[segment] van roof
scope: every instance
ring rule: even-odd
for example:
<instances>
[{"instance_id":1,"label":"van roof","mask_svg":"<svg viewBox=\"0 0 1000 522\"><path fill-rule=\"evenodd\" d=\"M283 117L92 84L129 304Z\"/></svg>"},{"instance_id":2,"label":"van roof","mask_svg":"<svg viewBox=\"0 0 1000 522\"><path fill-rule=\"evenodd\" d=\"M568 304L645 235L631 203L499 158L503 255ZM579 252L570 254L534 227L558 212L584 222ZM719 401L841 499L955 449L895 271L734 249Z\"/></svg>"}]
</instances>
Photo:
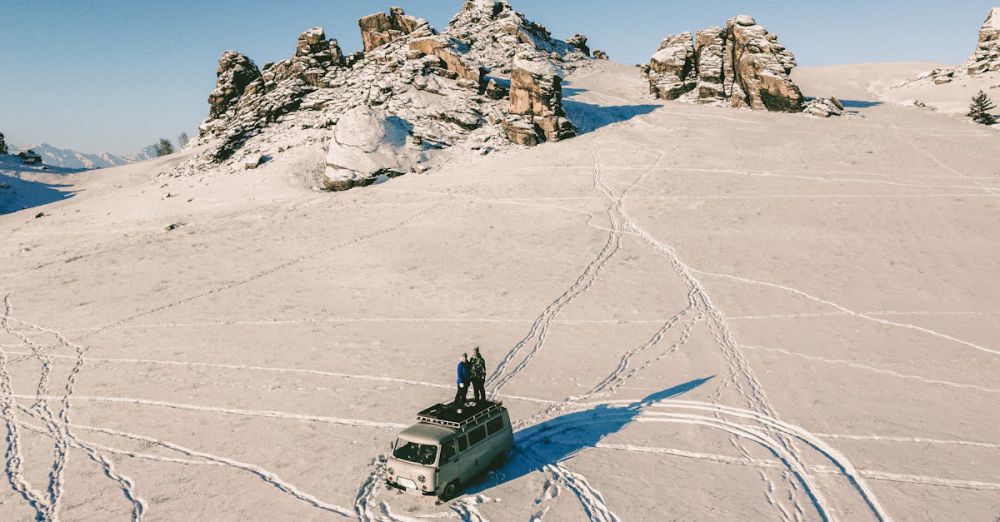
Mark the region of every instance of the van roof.
<instances>
[{"instance_id":1,"label":"van roof","mask_svg":"<svg viewBox=\"0 0 1000 522\"><path fill-rule=\"evenodd\" d=\"M504 409L501 402L483 401L460 405L449 403L436 404L418 413L417 418L419 422L429 424L444 426L458 430L465 429L472 425L476 424L501 413Z\"/></svg>"},{"instance_id":2,"label":"van roof","mask_svg":"<svg viewBox=\"0 0 1000 522\"><path fill-rule=\"evenodd\" d=\"M419 423L406 429L400 433L399 437L414 443L434 445L438 444L454 434L455 430L441 426L431 424Z\"/></svg>"}]
</instances>

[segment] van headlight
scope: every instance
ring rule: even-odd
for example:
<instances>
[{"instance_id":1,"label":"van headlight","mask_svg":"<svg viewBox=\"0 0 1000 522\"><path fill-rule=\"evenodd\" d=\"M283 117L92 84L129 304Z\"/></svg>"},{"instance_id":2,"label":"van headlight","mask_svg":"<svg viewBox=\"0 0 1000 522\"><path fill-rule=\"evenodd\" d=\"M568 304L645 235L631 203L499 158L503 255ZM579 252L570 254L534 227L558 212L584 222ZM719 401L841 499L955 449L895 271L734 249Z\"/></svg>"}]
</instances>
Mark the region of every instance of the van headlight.
<instances>
[{"instance_id":1,"label":"van headlight","mask_svg":"<svg viewBox=\"0 0 1000 522\"><path fill-rule=\"evenodd\" d=\"M420 475L418 478L418 481L422 483L425 482L426 479L424 475Z\"/></svg>"}]
</instances>

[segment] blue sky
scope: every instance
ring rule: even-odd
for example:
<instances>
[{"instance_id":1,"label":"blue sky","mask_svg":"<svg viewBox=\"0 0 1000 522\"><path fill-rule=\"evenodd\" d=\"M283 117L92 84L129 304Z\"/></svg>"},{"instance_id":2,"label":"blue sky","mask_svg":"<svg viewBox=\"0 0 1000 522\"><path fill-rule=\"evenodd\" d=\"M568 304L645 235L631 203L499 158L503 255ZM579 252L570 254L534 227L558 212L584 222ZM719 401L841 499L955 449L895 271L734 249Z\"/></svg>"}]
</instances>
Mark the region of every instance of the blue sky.
<instances>
[{"instance_id":1,"label":"blue sky","mask_svg":"<svg viewBox=\"0 0 1000 522\"><path fill-rule=\"evenodd\" d=\"M183 130L193 135L207 112L207 96L214 85L217 60L224 49L235 49L248 54L259 64L291 56L299 32L320 25L349 52L361 48L356 19L396 4L442 29L462 4L462 0L297 0L293 2L230 0L197 1L191 0L0 0L0 129L13 144L44 142L88 152L131 153L163 136L172 138ZM510 0L514 7L562 38L579 31L590 36L591 46L607 50L614 60L630 63L646 61L664 35L723 23L727 18L742 13L752 14L795 53L801 65L916 60L959 63L975 49L977 30L995 0L907 1L845 1L789 0L755 1L719 0L712 2L653 0L610 1L588 0Z\"/></svg>"}]
</instances>

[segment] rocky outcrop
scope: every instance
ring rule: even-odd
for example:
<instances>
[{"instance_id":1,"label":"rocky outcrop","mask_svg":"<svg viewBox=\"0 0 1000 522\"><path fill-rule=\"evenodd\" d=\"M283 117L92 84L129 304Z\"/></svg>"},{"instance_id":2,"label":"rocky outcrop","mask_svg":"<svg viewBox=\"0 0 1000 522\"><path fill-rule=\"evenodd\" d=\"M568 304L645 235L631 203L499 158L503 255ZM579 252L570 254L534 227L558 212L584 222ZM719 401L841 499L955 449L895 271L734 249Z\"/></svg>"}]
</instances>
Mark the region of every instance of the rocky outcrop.
<instances>
[{"instance_id":1,"label":"rocky outcrop","mask_svg":"<svg viewBox=\"0 0 1000 522\"><path fill-rule=\"evenodd\" d=\"M519 57L535 60L551 60L562 63L585 57L578 50L567 43L553 38L545 27L529 20L512 8L506 0L466 0L461 10L452 19L444 32L466 46L468 56L487 67L495 74L506 75L510 74L514 58Z\"/></svg>"},{"instance_id":2,"label":"rocky outcrop","mask_svg":"<svg viewBox=\"0 0 1000 522\"><path fill-rule=\"evenodd\" d=\"M975 75L987 72L1000 70L1000 7L994 7L980 29L977 49L967 63L966 70L969 75Z\"/></svg>"},{"instance_id":3,"label":"rocky outcrop","mask_svg":"<svg viewBox=\"0 0 1000 522\"><path fill-rule=\"evenodd\" d=\"M42 164L42 157L31 149L21 152L17 155L20 159L23 164L29 165Z\"/></svg>"},{"instance_id":4,"label":"rocky outcrop","mask_svg":"<svg viewBox=\"0 0 1000 522\"><path fill-rule=\"evenodd\" d=\"M696 100L706 103L726 102L733 106L762 110L796 112L803 109L803 99L800 89L790 80L790 73L796 64L792 53L778 43L777 37L755 22L753 17L742 15L727 21L726 28L714 27L699 31L693 38L690 32L671 36L663 40L644 72L650 84L650 91L659 98L668 100L681 99Z\"/></svg>"},{"instance_id":5,"label":"rocky outcrop","mask_svg":"<svg viewBox=\"0 0 1000 522\"><path fill-rule=\"evenodd\" d=\"M198 139L192 145L207 150L173 166L171 175L195 174L208 163L220 164L240 173L259 156L280 164L287 149L327 150L328 168L308 174L317 187L333 190L364 185L378 178L425 168L455 152L472 151L483 155L519 144L529 145L567 138L575 133L561 104L561 71L569 71L587 59L579 49L554 38L543 27L526 19L503 1L469 0L440 35L423 20L408 16L397 8L359 21L366 50L345 55L335 40L328 39L321 28L308 29L298 37L292 57L258 68L246 57L236 52L224 54L209 116L201 125ZM342 131L363 108L374 112L386 136L398 136L397 129L405 129L406 146L395 140L364 153L385 156L373 166L358 163L358 148L340 139ZM528 73L515 72L515 60L530 64ZM398 164L389 157L400 157Z\"/></svg>"},{"instance_id":6,"label":"rocky outcrop","mask_svg":"<svg viewBox=\"0 0 1000 522\"><path fill-rule=\"evenodd\" d=\"M588 37L582 34L577 33L572 36L566 40L566 43L580 52L586 56L590 56L591 52L587 44L588 40Z\"/></svg>"},{"instance_id":7,"label":"rocky outcrop","mask_svg":"<svg viewBox=\"0 0 1000 522\"><path fill-rule=\"evenodd\" d=\"M396 40L403 36L419 32L431 35L430 25L426 20L406 15L403 9L398 7L392 7L388 14L381 12L361 18L359 24L365 53Z\"/></svg>"},{"instance_id":8,"label":"rocky outcrop","mask_svg":"<svg viewBox=\"0 0 1000 522\"><path fill-rule=\"evenodd\" d=\"M609 58L608 54L604 51L600 49L594 49L593 54L593 58L594 58L598 60L609 60Z\"/></svg>"},{"instance_id":9,"label":"rocky outcrop","mask_svg":"<svg viewBox=\"0 0 1000 522\"><path fill-rule=\"evenodd\" d=\"M504 124L508 137L516 143L529 146L533 146L546 141L557 141L575 136L576 132L575 127L567 118L562 106L561 73L549 64L537 61L517 60L514 64L511 77L510 98L510 115Z\"/></svg>"},{"instance_id":10,"label":"rocky outcrop","mask_svg":"<svg viewBox=\"0 0 1000 522\"><path fill-rule=\"evenodd\" d=\"M810 100L805 103L803 112L810 115L824 118L831 117L838 117L844 115L845 107L839 99L835 97L819 98Z\"/></svg>"},{"instance_id":11,"label":"rocky outcrop","mask_svg":"<svg viewBox=\"0 0 1000 522\"><path fill-rule=\"evenodd\" d=\"M662 40L657 51L652 57L647 70L651 91L658 98L668 100L677 99L694 89L697 85L694 47L691 33L687 32L669 36Z\"/></svg>"},{"instance_id":12,"label":"rocky outcrop","mask_svg":"<svg viewBox=\"0 0 1000 522\"><path fill-rule=\"evenodd\" d=\"M231 50L223 53L219 61L216 87L210 94L208 101L210 105L210 118L216 118L226 113L237 99L242 96L247 86L261 77L260 71L251 59L240 53Z\"/></svg>"}]
</instances>

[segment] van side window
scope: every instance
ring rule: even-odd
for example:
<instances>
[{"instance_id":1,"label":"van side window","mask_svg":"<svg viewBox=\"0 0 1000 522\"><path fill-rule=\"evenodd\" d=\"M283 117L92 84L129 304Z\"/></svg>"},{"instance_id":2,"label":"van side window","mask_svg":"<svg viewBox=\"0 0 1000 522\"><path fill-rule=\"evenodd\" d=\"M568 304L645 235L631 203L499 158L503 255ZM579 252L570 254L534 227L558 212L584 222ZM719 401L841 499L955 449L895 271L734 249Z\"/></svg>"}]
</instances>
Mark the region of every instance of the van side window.
<instances>
[{"instance_id":1,"label":"van side window","mask_svg":"<svg viewBox=\"0 0 1000 522\"><path fill-rule=\"evenodd\" d=\"M441 463L445 463L450 461L455 455L455 445L454 441L448 441L442 444Z\"/></svg>"},{"instance_id":2,"label":"van side window","mask_svg":"<svg viewBox=\"0 0 1000 522\"><path fill-rule=\"evenodd\" d=\"M501 431L503 427L503 417L499 416L487 422L487 429L490 436Z\"/></svg>"},{"instance_id":3,"label":"van side window","mask_svg":"<svg viewBox=\"0 0 1000 522\"><path fill-rule=\"evenodd\" d=\"M469 439L470 445L474 445L480 442L486 438L486 426L481 425L469 433Z\"/></svg>"},{"instance_id":4,"label":"van side window","mask_svg":"<svg viewBox=\"0 0 1000 522\"><path fill-rule=\"evenodd\" d=\"M457 439L459 452L465 451L468 447L468 443L465 435L463 435Z\"/></svg>"}]
</instances>

